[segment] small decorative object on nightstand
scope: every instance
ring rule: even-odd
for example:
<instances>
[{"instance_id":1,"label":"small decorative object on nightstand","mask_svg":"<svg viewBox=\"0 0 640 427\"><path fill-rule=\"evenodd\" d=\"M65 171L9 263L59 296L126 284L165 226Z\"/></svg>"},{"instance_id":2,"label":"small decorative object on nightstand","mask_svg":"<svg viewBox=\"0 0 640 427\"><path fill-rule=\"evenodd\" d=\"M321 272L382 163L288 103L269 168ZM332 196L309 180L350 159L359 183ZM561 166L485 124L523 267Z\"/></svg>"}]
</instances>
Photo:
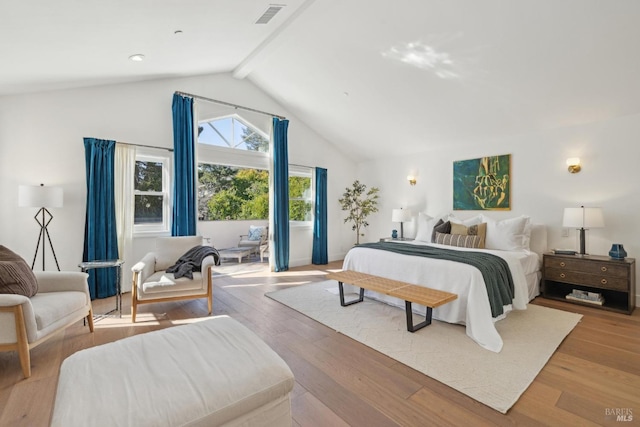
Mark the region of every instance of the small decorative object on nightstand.
<instances>
[{"instance_id":1,"label":"small decorative object on nightstand","mask_svg":"<svg viewBox=\"0 0 640 427\"><path fill-rule=\"evenodd\" d=\"M631 314L635 307L635 259L631 258L621 259L613 259L606 256L592 255L588 257L584 257L577 255L563 255L546 253L543 259L543 296L547 298L573 302L612 311Z\"/></svg>"},{"instance_id":2,"label":"small decorative object on nightstand","mask_svg":"<svg viewBox=\"0 0 640 427\"><path fill-rule=\"evenodd\" d=\"M609 252L609 256L613 259L620 260L624 259L627 255L627 253L624 248L622 244L615 243L617 244L613 244L611 249Z\"/></svg>"},{"instance_id":3,"label":"small decorative object on nightstand","mask_svg":"<svg viewBox=\"0 0 640 427\"><path fill-rule=\"evenodd\" d=\"M395 230L392 230L392 232L391 237L395 239L396 238L398 237L397 230L393 229Z\"/></svg>"}]
</instances>

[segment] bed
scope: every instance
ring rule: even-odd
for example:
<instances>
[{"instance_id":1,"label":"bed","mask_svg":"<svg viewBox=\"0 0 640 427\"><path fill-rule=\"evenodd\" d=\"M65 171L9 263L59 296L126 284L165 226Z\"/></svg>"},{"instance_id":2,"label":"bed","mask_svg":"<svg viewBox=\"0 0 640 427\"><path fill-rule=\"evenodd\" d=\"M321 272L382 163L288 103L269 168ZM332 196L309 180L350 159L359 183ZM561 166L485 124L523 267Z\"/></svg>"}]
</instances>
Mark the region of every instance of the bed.
<instances>
[{"instance_id":1,"label":"bed","mask_svg":"<svg viewBox=\"0 0 640 427\"><path fill-rule=\"evenodd\" d=\"M480 216L467 220L466 224L485 222L489 223L486 233L486 249L456 247L418 240L403 242L408 245L421 245L444 248L459 251L478 251L493 254L505 260L513 278L514 291L512 303L504 306L502 315L492 317L491 309L483 276L477 268L458 262L407 255L375 249L355 246L346 254L342 269L357 271L455 293L459 296L457 300L433 310L433 318L446 322L466 325L466 334L485 349L499 353L504 343L493 323L504 318L511 310L525 310L528 302L539 294L541 255L546 249L546 228L541 225L530 224L527 216L518 218L525 223L517 246L494 240L505 232L510 233L514 230L504 225L515 220L494 221L484 216ZM370 291L365 291L367 297L404 308L404 301ZM419 218L417 238L421 233L420 228L428 228L428 224ZM351 287L350 291L355 291L356 287Z\"/></svg>"}]
</instances>

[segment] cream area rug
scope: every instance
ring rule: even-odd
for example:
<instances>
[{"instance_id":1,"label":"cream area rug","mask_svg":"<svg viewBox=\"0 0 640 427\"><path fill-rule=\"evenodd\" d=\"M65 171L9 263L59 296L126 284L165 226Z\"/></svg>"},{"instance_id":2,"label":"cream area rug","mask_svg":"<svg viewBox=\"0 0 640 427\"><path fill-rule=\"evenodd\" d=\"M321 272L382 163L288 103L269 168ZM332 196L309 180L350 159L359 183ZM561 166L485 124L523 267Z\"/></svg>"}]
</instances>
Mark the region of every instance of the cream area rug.
<instances>
[{"instance_id":1,"label":"cream area rug","mask_svg":"<svg viewBox=\"0 0 640 427\"><path fill-rule=\"evenodd\" d=\"M505 319L496 323L497 329L503 339L504 345L501 353L495 353L482 348L466 335L464 326L445 323L434 320L432 324L414 333L407 332L405 310L365 298L364 302L345 307L340 306L337 281L325 281L269 292L267 296L298 311L315 320L445 384L502 413L506 413L528 387L563 340L581 319L581 315L529 304L527 310L510 312ZM353 294L344 296L347 301L355 298ZM415 323L423 320L414 316Z\"/></svg>"}]
</instances>

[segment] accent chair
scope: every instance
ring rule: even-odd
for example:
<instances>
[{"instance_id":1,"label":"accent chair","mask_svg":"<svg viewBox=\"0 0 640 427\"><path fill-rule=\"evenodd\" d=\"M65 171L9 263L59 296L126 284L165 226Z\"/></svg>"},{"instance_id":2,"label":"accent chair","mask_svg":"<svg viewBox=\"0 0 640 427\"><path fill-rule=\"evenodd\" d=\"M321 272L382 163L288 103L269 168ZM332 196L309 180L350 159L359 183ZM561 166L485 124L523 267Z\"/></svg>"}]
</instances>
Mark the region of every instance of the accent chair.
<instances>
[{"instance_id":1,"label":"accent chair","mask_svg":"<svg viewBox=\"0 0 640 427\"><path fill-rule=\"evenodd\" d=\"M237 247L243 247L250 248L252 253L257 255L260 251L260 247L268 242L268 226L253 226L253 225L249 227L249 233L245 235L240 235L240 240Z\"/></svg>"},{"instance_id":2,"label":"accent chair","mask_svg":"<svg viewBox=\"0 0 640 427\"><path fill-rule=\"evenodd\" d=\"M17 351L22 369L25 378L29 378L31 374L30 350L45 341L56 333L86 317L90 332L94 330L91 300L87 282L88 274L79 272L54 272L34 272L37 283L37 293L30 297L17 294L0 294L0 351Z\"/></svg>"},{"instance_id":3,"label":"accent chair","mask_svg":"<svg viewBox=\"0 0 640 427\"><path fill-rule=\"evenodd\" d=\"M178 237L162 237L156 239L156 250L145 255L142 260L132 267L133 277L131 299L132 322L136 323L137 305L144 304L193 299L207 298L208 314L212 314L212 267L215 263L213 255L205 257L202 261L200 271L194 271L192 279L185 277L175 278L174 274L165 270L174 265L186 252L195 247L202 244L202 236L182 236Z\"/></svg>"}]
</instances>

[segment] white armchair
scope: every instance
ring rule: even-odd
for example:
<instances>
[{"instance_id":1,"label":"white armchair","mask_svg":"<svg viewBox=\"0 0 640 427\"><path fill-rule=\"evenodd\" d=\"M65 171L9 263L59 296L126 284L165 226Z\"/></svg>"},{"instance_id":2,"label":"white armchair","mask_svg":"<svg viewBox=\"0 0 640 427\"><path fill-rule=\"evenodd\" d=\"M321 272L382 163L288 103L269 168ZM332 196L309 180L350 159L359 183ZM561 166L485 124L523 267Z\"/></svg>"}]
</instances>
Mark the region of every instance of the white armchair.
<instances>
[{"instance_id":1,"label":"white armchair","mask_svg":"<svg viewBox=\"0 0 640 427\"><path fill-rule=\"evenodd\" d=\"M240 235L240 239L237 247L245 247L251 250L252 253L258 254L260 251L260 247L268 243L268 226L250 226L248 234L244 235Z\"/></svg>"},{"instance_id":2,"label":"white armchair","mask_svg":"<svg viewBox=\"0 0 640 427\"><path fill-rule=\"evenodd\" d=\"M91 301L87 281L88 274L79 272L35 272L38 286L38 292L30 298L22 295L12 294L0 294L0 351L18 351L23 374L26 378L31 377L30 350L49 338L55 333L86 317L91 332L93 332L93 319Z\"/></svg>"},{"instance_id":3,"label":"white armchair","mask_svg":"<svg viewBox=\"0 0 640 427\"><path fill-rule=\"evenodd\" d=\"M216 263L213 255L207 256L203 259L200 268L200 272L194 271L192 280L186 277L175 278L174 273L167 273L167 269L175 264L186 252L195 247L202 244L202 237L196 236L183 236L181 237L164 237L156 239L156 250L145 255L142 260L132 267L133 276L132 291L132 322L136 322L137 306L143 304L191 299L207 298L208 306L208 314L212 313L212 276L211 268Z\"/></svg>"}]
</instances>

